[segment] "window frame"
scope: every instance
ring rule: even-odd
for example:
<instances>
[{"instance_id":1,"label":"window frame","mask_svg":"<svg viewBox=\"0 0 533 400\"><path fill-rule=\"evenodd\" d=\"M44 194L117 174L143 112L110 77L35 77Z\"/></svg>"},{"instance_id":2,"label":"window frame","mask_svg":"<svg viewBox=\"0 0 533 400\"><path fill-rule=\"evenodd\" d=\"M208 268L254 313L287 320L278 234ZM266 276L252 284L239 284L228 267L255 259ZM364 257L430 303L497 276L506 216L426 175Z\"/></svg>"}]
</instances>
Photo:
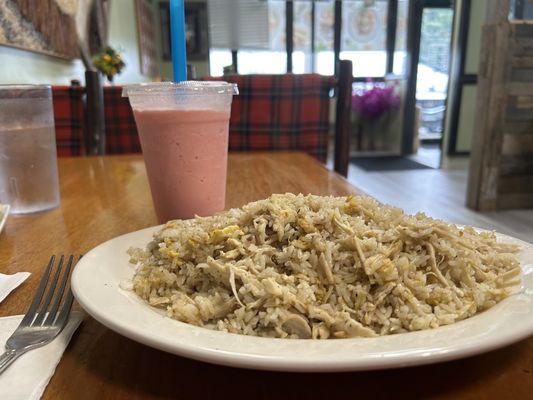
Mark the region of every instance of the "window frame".
<instances>
[{"instance_id":1,"label":"window frame","mask_svg":"<svg viewBox=\"0 0 533 400\"><path fill-rule=\"evenodd\" d=\"M388 0L386 34L386 67L384 76L360 77L354 77L354 82L364 82L367 78L371 78L377 81L383 81L387 74L391 74L393 70L396 37L398 6L398 0ZM341 48L342 7L342 0L335 0L334 5L334 75L338 76ZM291 73L293 70L292 56L293 50L293 31L294 9L293 0L286 1L286 40L287 62L287 72ZM312 0L312 7L311 30L311 50L312 60L315 60L315 45L314 41L315 23L314 13L315 13L315 0ZM316 65L313 65L314 72Z\"/></svg>"}]
</instances>

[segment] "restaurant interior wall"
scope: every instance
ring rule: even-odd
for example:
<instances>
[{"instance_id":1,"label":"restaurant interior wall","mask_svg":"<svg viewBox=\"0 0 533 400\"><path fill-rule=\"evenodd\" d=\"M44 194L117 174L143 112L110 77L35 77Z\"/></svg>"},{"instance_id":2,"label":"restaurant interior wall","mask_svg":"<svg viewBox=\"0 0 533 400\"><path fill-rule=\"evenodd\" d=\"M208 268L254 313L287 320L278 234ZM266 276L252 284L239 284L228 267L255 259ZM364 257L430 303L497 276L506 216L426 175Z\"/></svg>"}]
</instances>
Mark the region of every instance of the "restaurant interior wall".
<instances>
[{"instance_id":1,"label":"restaurant interior wall","mask_svg":"<svg viewBox=\"0 0 533 400\"><path fill-rule=\"evenodd\" d=\"M84 74L85 69L81 60L68 60L15 48L0 46L0 83L65 84L69 84L72 79L76 79L83 83L85 81ZM122 55L126 63L126 67L121 75L116 76L114 83L119 84L140 82L149 80L148 76L144 76L140 73L139 56L139 50L134 0L110 1L109 44L123 51Z\"/></svg>"},{"instance_id":2,"label":"restaurant interior wall","mask_svg":"<svg viewBox=\"0 0 533 400\"><path fill-rule=\"evenodd\" d=\"M141 74L139 50L139 39L137 29L137 18L135 10L135 0L120 0L111 2L109 29L109 44L115 48L123 50L123 58L127 66L121 74L116 77L114 83L119 84L137 83L150 80L153 78Z\"/></svg>"}]
</instances>

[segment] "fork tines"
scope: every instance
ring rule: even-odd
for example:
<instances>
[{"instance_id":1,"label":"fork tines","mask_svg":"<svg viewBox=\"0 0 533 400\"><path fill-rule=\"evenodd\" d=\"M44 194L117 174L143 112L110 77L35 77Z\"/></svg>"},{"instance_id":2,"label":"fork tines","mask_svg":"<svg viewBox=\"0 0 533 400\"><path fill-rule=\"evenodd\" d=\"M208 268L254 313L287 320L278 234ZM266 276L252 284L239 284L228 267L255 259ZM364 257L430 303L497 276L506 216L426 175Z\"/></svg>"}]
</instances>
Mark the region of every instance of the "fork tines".
<instances>
[{"instance_id":1,"label":"fork tines","mask_svg":"<svg viewBox=\"0 0 533 400\"><path fill-rule=\"evenodd\" d=\"M72 266L82 257L70 255L67 260L62 254L59 258L55 271L51 280L50 279L56 260L56 255L51 257L43 277L28 311L22 321L20 325L47 326L63 323L68 316L73 301L73 297L70 286L65 296L65 289L69 283L69 277ZM64 268L61 280L59 279ZM61 311L58 308L62 305ZM59 281L59 289L57 287Z\"/></svg>"}]
</instances>

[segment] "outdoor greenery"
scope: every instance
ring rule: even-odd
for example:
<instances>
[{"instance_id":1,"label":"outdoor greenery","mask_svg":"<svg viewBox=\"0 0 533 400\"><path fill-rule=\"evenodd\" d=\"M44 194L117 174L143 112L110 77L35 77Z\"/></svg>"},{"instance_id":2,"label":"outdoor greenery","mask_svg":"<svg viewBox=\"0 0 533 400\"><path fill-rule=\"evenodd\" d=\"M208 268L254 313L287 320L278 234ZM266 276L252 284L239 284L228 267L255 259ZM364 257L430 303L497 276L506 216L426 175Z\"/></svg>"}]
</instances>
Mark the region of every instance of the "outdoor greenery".
<instances>
[{"instance_id":1,"label":"outdoor greenery","mask_svg":"<svg viewBox=\"0 0 533 400\"><path fill-rule=\"evenodd\" d=\"M104 75L105 75L110 82L113 82L114 76L121 73L125 65L119 52L111 47L107 46L100 50L100 52L93 57L93 61L94 67Z\"/></svg>"},{"instance_id":2,"label":"outdoor greenery","mask_svg":"<svg viewBox=\"0 0 533 400\"><path fill-rule=\"evenodd\" d=\"M430 9L425 8L423 14L420 49L420 63L426 65L439 72L447 73L449 68L449 61L450 43L452 31L453 17L453 11L450 9L440 9L442 8Z\"/></svg>"}]
</instances>

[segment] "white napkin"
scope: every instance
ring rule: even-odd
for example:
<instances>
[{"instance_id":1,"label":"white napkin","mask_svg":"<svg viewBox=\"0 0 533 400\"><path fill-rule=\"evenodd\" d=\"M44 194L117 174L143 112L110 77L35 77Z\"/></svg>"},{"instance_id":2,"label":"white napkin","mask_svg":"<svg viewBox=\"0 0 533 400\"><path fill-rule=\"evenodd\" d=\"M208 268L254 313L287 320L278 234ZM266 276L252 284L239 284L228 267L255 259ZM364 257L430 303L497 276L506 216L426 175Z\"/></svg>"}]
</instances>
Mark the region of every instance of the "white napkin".
<instances>
[{"instance_id":1,"label":"white napkin","mask_svg":"<svg viewBox=\"0 0 533 400\"><path fill-rule=\"evenodd\" d=\"M19 272L11 275L0 274L0 303L4 300L10 292L16 288L30 276L30 273L26 272Z\"/></svg>"},{"instance_id":2,"label":"white napkin","mask_svg":"<svg viewBox=\"0 0 533 400\"><path fill-rule=\"evenodd\" d=\"M15 400L40 399L58 364L67 345L83 318L83 312L71 312L68 323L61 333L50 343L40 348L27 352L12 363L4 373L0 375L0 399L5 400ZM19 315L0 318L0 348L3 352L6 341L16 329L24 315Z\"/></svg>"}]
</instances>

